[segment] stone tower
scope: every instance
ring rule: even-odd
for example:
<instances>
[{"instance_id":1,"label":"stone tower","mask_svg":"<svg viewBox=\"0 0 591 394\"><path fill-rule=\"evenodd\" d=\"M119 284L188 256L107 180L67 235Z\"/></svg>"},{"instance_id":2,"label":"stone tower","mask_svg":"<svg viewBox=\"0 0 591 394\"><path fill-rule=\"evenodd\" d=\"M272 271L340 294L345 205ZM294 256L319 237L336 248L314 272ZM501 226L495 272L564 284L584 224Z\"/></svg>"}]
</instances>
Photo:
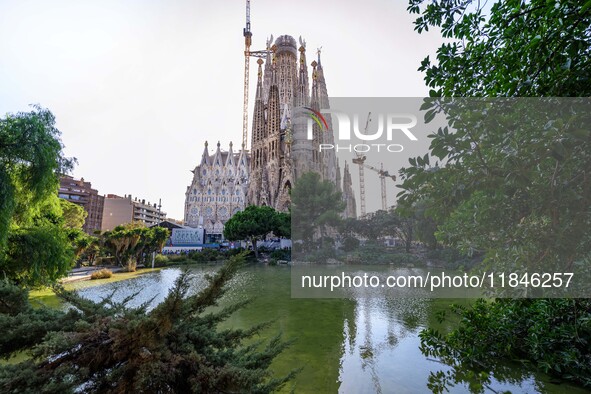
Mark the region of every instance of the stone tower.
<instances>
[{"instance_id":1,"label":"stone tower","mask_svg":"<svg viewBox=\"0 0 591 394\"><path fill-rule=\"evenodd\" d=\"M267 53L266 60L258 59L258 73L251 136L251 162L249 186L247 199L249 204L271 206L278 210L286 211L290 203L289 191L294 181L302 174L309 171L317 172L325 179L337 184L338 172L335 155L333 151L318 152L319 143L334 143L330 117L326 116L328 127L324 130L314 123L313 128L313 140L307 140L307 118L302 116L302 107L309 107L317 111L330 108L325 78L318 50L318 59L312 62L312 83L311 90L306 59L306 43L300 38L298 47L295 39L287 34L277 38L274 43L267 41Z\"/></svg>"}]
</instances>

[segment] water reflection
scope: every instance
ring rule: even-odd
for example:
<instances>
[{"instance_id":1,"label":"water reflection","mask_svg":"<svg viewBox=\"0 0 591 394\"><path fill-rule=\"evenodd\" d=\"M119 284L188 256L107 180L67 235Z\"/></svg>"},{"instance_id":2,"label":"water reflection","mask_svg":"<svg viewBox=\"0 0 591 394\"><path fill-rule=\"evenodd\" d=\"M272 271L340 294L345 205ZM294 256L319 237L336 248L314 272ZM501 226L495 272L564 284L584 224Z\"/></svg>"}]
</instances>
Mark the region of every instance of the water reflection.
<instances>
[{"instance_id":1,"label":"water reflection","mask_svg":"<svg viewBox=\"0 0 591 394\"><path fill-rule=\"evenodd\" d=\"M355 307L355 319L354 330L348 322L344 323L345 343L339 377L340 382L339 393L380 393L385 392L408 393L427 392L440 393L448 391L454 393L502 393L506 392L519 393L585 393L585 390L567 385L559 385L549 382L547 377L533 373L521 365L502 363L491 364L491 369L484 371L473 370L469 366L456 364L451 360L446 360L449 364L425 357L419 350L420 340L418 334L425 327L437 328L442 331L450 330L451 326L444 326L435 319L437 312L453 302L452 300L394 299L358 298Z\"/></svg>"},{"instance_id":2,"label":"water reflection","mask_svg":"<svg viewBox=\"0 0 591 394\"><path fill-rule=\"evenodd\" d=\"M440 392L446 388L453 393L510 392L517 393L584 393L584 390L552 384L544 376L532 373L520 365L497 364L479 384L478 373L447 359L448 364L425 357L419 350L420 340L418 335L423 328L430 327L443 331L449 330L454 322L438 323L436 316L439 311L447 309L453 300L403 299L387 299L356 297L350 300L330 299L293 299L290 295L290 267L270 267L252 266L244 268L233 280L224 302L228 303L255 298L248 307L237 312L224 324L240 328L271 320L275 321L262 336L270 336L282 331L284 338L297 340L271 365L276 375L282 375L295 368L305 367L288 391L293 390L297 393L417 393ZM138 276L132 279L79 289L81 296L98 301L115 291L114 299L119 301L133 293L139 293L130 304L135 307L150 301L152 307L162 301L180 273L180 269L171 268ZM216 268L209 266L192 269L193 283L192 291L197 291L206 284L205 277Z\"/></svg>"}]
</instances>

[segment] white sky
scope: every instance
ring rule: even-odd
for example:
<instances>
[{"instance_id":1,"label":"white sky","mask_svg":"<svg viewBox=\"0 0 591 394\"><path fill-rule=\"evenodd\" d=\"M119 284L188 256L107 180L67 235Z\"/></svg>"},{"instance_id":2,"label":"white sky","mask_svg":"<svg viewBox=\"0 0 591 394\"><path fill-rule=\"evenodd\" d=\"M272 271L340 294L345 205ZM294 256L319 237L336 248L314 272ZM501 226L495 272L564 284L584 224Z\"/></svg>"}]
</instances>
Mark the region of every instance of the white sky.
<instances>
[{"instance_id":1,"label":"white sky","mask_svg":"<svg viewBox=\"0 0 591 394\"><path fill-rule=\"evenodd\" d=\"M230 140L239 148L242 134L242 116L245 1L157 0L0 0L0 117L8 112L27 111L29 104L38 103L55 113L67 155L76 157L79 163L72 175L90 181L100 194L131 194L155 203L161 197L163 209L172 218L183 219L184 193L192 178L190 171L199 163L206 139L214 149L217 141L226 149ZM322 59L329 95L336 97L388 97L423 96L427 94L422 74L416 71L425 56L433 54L442 41L435 32L419 35L412 30L414 17L406 13L406 0L327 1L311 0L252 0L251 9L252 50L263 49L267 36L287 34L306 39L308 63L312 61L317 47L322 47ZM251 91L253 95L256 76L255 58L251 63Z\"/></svg>"}]
</instances>

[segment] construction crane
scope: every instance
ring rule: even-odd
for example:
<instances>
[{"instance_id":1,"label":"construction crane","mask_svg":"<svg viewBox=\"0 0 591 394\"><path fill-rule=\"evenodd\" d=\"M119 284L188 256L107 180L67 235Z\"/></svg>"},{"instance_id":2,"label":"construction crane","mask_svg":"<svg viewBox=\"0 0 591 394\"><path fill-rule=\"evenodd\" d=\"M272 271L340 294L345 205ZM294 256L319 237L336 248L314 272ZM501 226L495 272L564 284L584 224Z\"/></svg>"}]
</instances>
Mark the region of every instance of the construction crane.
<instances>
[{"instance_id":1,"label":"construction crane","mask_svg":"<svg viewBox=\"0 0 591 394\"><path fill-rule=\"evenodd\" d=\"M246 0L246 25L243 30L243 34L245 41L245 48L244 53L245 57L244 70L244 86L243 109L243 124L242 147L245 150L247 145L248 125L248 107L249 85L249 72L250 48L252 40L252 33L250 29L250 0Z\"/></svg>"},{"instance_id":2,"label":"construction crane","mask_svg":"<svg viewBox=\"0 0 591 394\"><path fill-rule=\"evenodd\" d=\"M356 157L352 161L354 164L358 164L359 172L360 194L360 199L361 217L366 215L365 191L364 172L364 167L363 165L367 157L361 153L356 151ZM367 134L368 127L371 120L371 112L369 112L366 122L364 133Z\"/></svg>"},{"instance_id":3,"label":"construction crane","mask_svg":"<svg viewBox=\"0 0 591 394\"><path fill-rule=\"evenodd\" d=\"M248 112L249 90L249 80L250 70L249 72L250 57L264 58L274 49L268 48L264 50L253 51L249 50L252 42L252 36L250 18L250 0L246 0L246 24L243 30L243 35L245 39L245 48L244 53L245 57L244 70L244 86L243 109L243 126L242 145L243 149L246 149L248 136Z\"/></svg>"},{"instance_id":4,"label":"construction crane","mask_svg":"<svg viewBox=\"0 0 591 394\"><path fill-rule=\"evenodd\" d=\"M385 179L388 178L392 179L393 181L397 180L395 175L390 175L388 171L385 171L381 162L380 169L370 165L364 163L366 157L363 157L363 162L356 158L352 159L352 162L359 165L360 167L364 167L369 169L377 173L378 173L380 179L381 185L381 190L382 210L387 210L387 202L386 183ZM360 184L360 189L365 187Z\"/></svg>"}]
</instances>

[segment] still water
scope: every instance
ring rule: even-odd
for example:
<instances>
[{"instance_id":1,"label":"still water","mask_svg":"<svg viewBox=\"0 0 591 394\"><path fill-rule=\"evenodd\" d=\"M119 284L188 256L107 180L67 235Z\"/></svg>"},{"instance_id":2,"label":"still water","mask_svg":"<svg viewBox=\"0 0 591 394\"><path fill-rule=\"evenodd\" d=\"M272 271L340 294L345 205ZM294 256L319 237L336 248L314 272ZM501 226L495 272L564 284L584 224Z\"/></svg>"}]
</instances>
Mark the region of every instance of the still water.
<instances>
[{"instance_id":1,"label":"still water","mask_svg":"<svg viewBox=\"0 0 591 394\"><path fill-rule=\"evenodd\" d=\"M336 299L291 299L290 294L290 267L272 267L256 265L243 268L232 282L223 303L253 298L250 305L234 314L224 325L235 327L247 327L272 319L274 324L261 335L268 338L280 332L285 339L295 339L295 343L278 357L272 367L275 375L282 375L293 369L303 367L302 373L284 390L288 392L293 388L296 393L432 393L428 385L431 375L453 372L451 368L435 360L426 358L419 349L420 341L418 334L426 326L446 331L452 327L440 324L436 319L437 312L448 308L452 300L358 298L346 300ZM155 304L161 302L181 272L179 268L168 268L138 275L122 281L90 281L71 284L85 297L97 301L116 290L114 299L122 299L130 294L138 293L131 305L138 305L153 298ZM452 393L499 393L507 391L514 393L583 393L587 391L564 384L551 383L549 377L531 372L521 365L503 365L499 372L491 371L492 379L481 389L470 387L469 383L461 382L446 388ZM216 269L211 266L192 268L195 292L205 284L205 275ZM49 304L55 303L55 297L37 294L37 300Z\"/></svg>"}]
</instances>

